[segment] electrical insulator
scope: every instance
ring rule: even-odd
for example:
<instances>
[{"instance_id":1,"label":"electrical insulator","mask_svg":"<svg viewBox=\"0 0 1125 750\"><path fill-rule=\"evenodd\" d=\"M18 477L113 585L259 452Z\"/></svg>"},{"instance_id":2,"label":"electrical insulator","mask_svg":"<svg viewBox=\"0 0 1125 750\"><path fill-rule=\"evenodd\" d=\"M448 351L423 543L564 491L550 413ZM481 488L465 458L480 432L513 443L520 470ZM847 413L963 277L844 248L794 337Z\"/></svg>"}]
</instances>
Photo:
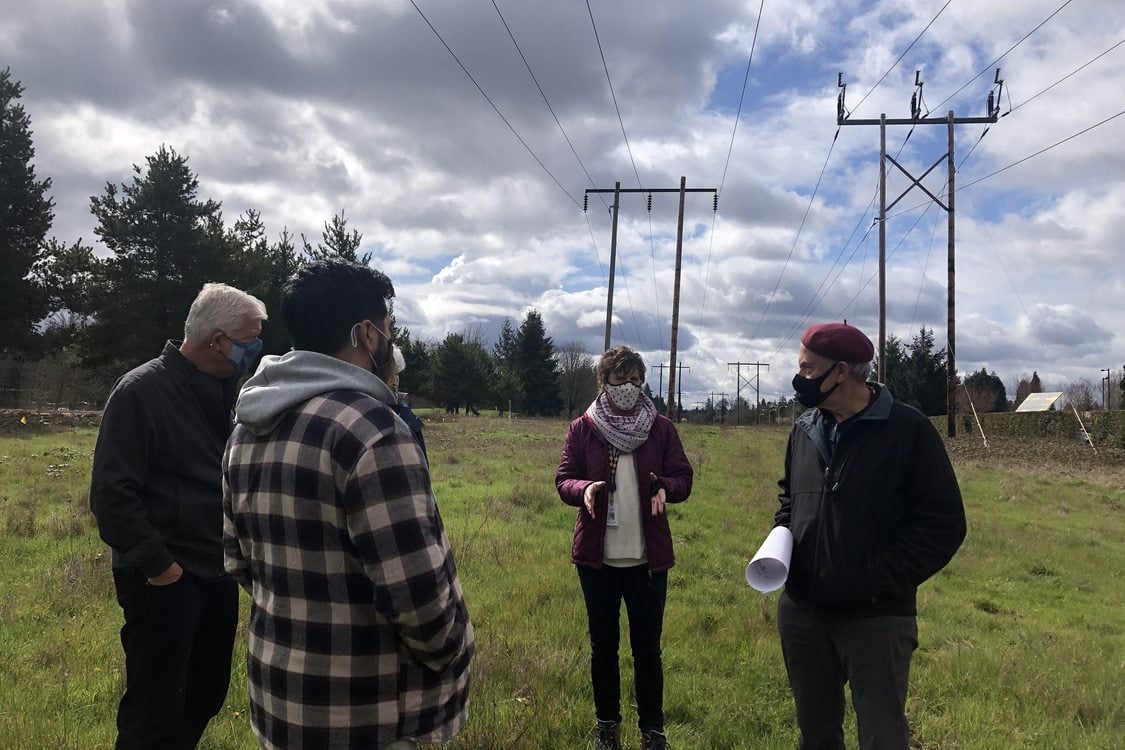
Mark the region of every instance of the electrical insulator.
<instances>
[{"instance_id":1,"label":"electrical insulator","mask_svg":"<svg viewBox=\"0 0 1125 750\"><path fill-rule=\"evenodd\" d=\"M586 212L588 211L588 202L589 198L588 194L585 194L584 197L583 211Z\"/></svg>"},{"instance_id":2,"label":"electrical insulator","mask_svg":"<svg viewBox=\"0 0 1125 750\"><path fill-rule=\"evenodd\" d=\"M994 91L989 91L987 99L987 116L993 116L994 110Z\"/></svg>"},{"instance_id":3,"label":"electrical insulator","mask_svg":"<svg viewBox=\"0 0 1125 750\"><path fill-rule=\"evenodd\" d=\"M716 192L713 196L713 212L717 212L718 202L718 195Z\"/></svg>"},{"instance_id":4,"label":"electrical insulator","mask_svg":"<svg viewBox=\"0 0 1125 750\"><path fill-rule=\"evenodd\" d=\"M652 195L653 194L649 193L647 199L647 210L650 214L651 213L652 207Z\"/></svg>"}]
</instances>

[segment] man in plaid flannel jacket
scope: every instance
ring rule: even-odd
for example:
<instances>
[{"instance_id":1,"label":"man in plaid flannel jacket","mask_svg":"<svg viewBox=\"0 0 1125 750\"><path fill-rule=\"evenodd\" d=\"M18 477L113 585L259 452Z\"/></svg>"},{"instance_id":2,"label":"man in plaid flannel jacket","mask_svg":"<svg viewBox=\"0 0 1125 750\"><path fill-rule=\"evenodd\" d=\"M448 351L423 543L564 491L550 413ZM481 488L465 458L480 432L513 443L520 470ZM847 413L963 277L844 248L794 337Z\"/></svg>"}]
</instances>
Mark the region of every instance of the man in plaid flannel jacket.
<instances>
[{"instance_id":1,"label":"man in plaid flannel jacket","mask_svg":"<svg viewBox=\"0 0 1125 750\"><path fill-rule=\"evenodd\" d=\"M396 748L448 741L458 733L467 719L469 670L474 638L452 554L431 488L427 461L409 429L392 410L396 398L384 382L394 372L388 303L395 293L387 276L367 267L336 260L313 263L298 271L285 288L281 310L295 348L282 357L266 357L241 392L236 406L237 424L224 456L225 567L252 595L247 662L253 728L263 748Z\"/></svg>"}]
</instances>

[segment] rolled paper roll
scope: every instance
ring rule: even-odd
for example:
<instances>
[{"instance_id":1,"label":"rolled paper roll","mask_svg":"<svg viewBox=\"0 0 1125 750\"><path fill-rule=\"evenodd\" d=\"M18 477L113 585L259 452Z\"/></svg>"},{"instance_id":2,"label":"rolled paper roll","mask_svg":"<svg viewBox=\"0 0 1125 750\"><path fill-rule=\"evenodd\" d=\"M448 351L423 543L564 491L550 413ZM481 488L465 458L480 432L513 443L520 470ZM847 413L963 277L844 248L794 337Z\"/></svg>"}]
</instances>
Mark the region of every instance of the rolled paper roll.
<instances>
[{"instance_id":1,"label":"rolled paper roll","mask_svg":"<svg viewBox=\"0 0 1125 750\"><path fill-rule=\"evenodd\" d=\"M787 527L777 526L769 534L745 570L745 578L748 585L758 591L768 593L779 589L786 581L792 552L793 536Z\"/></svg>"}]
</instances>

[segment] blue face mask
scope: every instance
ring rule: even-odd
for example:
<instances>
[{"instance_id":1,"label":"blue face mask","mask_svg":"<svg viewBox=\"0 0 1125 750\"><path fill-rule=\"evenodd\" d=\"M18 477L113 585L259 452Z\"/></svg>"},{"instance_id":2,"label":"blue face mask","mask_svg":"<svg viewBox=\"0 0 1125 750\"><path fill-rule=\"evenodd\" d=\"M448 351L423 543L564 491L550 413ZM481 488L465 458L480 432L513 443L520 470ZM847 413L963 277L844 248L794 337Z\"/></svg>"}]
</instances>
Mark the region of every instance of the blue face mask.
<instances>
[{"instance_id":1,"label":"blue face mask","mask_svg":"<svg viewBox=\"0 0 1125 750\"><path fill-rule=\"evenodd\" d=\"M257 338L247 344L240 343L224 333L231 342L231 348L229 353L225 355L227 360L234 366L236 376L242 377L254 364L263 346L262 340Z\"/></svg>"}]
</instances>

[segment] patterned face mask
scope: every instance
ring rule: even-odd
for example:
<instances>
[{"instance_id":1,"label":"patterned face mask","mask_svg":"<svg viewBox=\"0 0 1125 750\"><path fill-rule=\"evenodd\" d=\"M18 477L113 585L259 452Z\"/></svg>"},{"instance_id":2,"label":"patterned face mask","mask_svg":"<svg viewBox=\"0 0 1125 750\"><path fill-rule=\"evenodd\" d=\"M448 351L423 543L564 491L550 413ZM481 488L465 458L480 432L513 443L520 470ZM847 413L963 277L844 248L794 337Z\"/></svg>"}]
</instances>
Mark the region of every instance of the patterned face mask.
<instances>
[{"instance_id":1,"label":"patterned face mask","mask_svg":"<svg viewBox=\"0 0 1125 750\"><path fill-rule=\"evenodd\" d=\"M641 392L641 386L631 382L625 382L625 383L614 385L607 384L606 389L607 396L612 405L618 410L622 412L631 412L634 408Z\"/></svg>"},{"instance_id":2,"label":"patterned face mask","mask_svg":"<svg viewBox=\"0 0 1125 750\"><path fill-rule=\"evenodd\" d=\"M247 372L257 359L263 347L263 341L259 338L255 338L252 342L245 344L237 341L224 332L223 334L232 342L231 350L225 356L234 368L236 375L240 377Z\"/></svg>"}]
</instances>

